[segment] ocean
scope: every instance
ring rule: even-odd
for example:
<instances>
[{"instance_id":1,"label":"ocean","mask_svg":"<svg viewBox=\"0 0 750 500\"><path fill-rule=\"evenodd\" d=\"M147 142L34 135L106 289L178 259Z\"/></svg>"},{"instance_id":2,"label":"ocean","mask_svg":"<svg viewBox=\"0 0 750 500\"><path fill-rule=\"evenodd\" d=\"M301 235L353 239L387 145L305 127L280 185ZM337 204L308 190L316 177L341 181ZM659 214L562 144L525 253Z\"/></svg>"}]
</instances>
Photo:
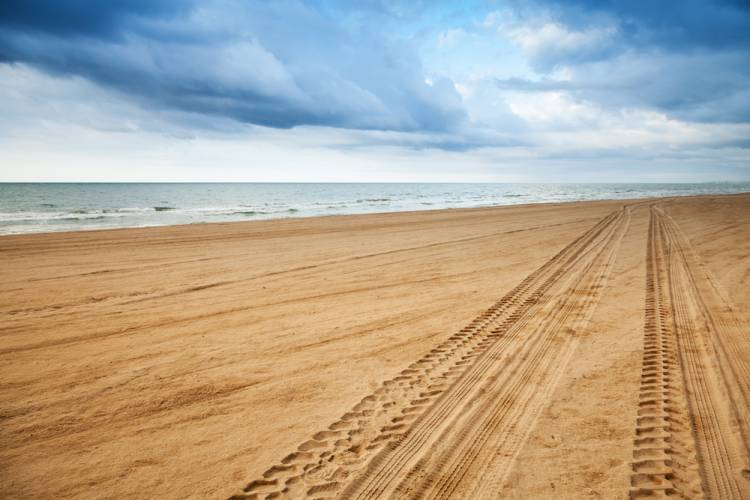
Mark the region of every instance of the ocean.
<instances>
[{"instance_id":1,"label":"ocean","mask_svg":"<svg viewBox=\"0 0 750 500\"><path fill-rule=\"evenodd\" d=\"M750 182L732 183L670 184L490 184L294 183L0 183L0 234L11 234L234 221L350 214L507 205L531 203L655 197L750 192Z\"/></svg>"}]
</instances>

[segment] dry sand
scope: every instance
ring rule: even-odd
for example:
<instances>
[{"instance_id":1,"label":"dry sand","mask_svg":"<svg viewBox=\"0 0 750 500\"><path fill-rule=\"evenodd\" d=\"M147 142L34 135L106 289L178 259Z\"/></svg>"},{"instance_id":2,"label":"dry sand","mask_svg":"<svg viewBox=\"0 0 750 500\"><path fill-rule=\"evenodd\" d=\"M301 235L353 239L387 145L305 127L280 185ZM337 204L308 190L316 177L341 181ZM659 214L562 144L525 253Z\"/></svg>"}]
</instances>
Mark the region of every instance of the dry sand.
<instances>
[{"instance_id":1,"label":"dry sand","mask_svg":"<svg viewBox=\"0 0 750 500\"><path fill-rule=\"evenodd\" d=\"M285 495L303 497L623 498L663 494L689 497L750 498L750 323L750 195L623 202L598 202L2 237L0 243L0 497L172 498Z\"/></svg>"}]
</instances>

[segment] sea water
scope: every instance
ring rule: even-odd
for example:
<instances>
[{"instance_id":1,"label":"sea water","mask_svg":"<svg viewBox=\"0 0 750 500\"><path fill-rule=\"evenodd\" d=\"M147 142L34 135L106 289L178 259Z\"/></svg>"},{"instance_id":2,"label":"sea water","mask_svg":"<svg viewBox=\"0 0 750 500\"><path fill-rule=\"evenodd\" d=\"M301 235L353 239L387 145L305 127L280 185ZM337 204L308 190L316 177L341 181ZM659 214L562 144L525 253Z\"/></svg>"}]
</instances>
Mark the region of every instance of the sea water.
<instances>
[{"instance_id":1,"label":"sea water","mask_svg":"<svg viewBox=\"0 0 750 500\"><path fill-rule=\"evenodd\" d=\"M750 192L750 182L734 183L664 184L464 184L324 183L0 183L0 234L9 234L234 221L351 214L557 202Z\"/></svg>"}]
</instances>

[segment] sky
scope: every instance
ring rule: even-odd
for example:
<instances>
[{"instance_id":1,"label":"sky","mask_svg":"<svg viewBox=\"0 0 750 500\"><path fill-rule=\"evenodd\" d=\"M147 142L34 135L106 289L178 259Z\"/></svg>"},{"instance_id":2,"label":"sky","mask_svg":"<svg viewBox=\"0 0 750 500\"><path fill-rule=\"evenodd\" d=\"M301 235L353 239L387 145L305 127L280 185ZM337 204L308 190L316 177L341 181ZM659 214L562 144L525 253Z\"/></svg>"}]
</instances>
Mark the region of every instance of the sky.
<instances>
[{"instance_id":1,"label":"sky","mask_svg":"<svg viewBox=\"0 0 750 500\"><path fill-rule=\"evenodd\" d=\"M0 4L0 181L538 182L690 182L750 180L750 4L745 0L536 0L522 1L278 0L263 2L248 0L3 0Z\"/></svg>"}]
</instances>

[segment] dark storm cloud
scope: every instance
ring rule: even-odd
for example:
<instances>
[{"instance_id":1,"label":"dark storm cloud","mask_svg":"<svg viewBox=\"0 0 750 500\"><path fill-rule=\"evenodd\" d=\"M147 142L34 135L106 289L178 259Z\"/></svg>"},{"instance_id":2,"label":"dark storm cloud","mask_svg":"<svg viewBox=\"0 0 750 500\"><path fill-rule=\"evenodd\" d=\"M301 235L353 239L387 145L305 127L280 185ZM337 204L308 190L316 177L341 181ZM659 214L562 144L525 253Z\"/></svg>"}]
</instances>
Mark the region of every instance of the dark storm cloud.
<instances>
[{"instance_id":1,"label":"dark storm cloud","mask_svg":"<svg viewBox=\"0 0 750 500\"><path fill-rule=\"evenodd\" d=\"M110 2L71 0L66 2L34 0L30 2L5 1L0 9L0 61L28 64L57 75L79 75L133 97L150 107L229 117L247 123L284 128L302 125L322 125L347 128L410 131L449 131L466 117L452 82L444 79L431 84L425 83L419 58L407 42L389 39L374 27L349 29L315 7L297 2L247 2L220 0L191 5L187 2L119 1Z\"/></svg>"},{"instance_id":2,"label":"dark storm cloud","mask_svg":"<svg viewBox=\"0 0 750 500\"><path fill-rule=\"evenodd\" d=\"M132 23L140 19L157 18L165 18L186 14L191 8L192 2L185 0L111 0L107 1L73 0L58 1L52 0L4 0L0 5L0 26L30 33L46 33L64 35L87 36L110 38L117 36Z\"/></svg>"},{"instance_id":3,"label":"dark storm cloud","mask_svg":"<svg viewBox=\"0 0 750 500\"><path fill-rule=\"evenodd\" d=\"M455 3L387 0L305 2L301 1L185 0L0 0L0 62L26 64L51 74L80 76L138 101L145 109L184 112L195 116L228 118L240 122L280 128L314 125L353 129L452 134L456 137L434 142L435 147L451 150L469 149L497 141L470 138L478 126L467 121L466 105L447 77L426 84L414 32L422 33L425 23L456 17ZM512 3L523 36L532 42L524 46L525 56L540 78L511 78L495 82L504 91L561 92L609 109L636 108L654 109L688 122L750 122L750 7L747 2L724 0L687 0L680 2L629 0L541 0ZM566 81L553 79L556 69L566 69ZM472 19L482 19L486 12L477 12Z\"/></svg>"}]
</instances>

